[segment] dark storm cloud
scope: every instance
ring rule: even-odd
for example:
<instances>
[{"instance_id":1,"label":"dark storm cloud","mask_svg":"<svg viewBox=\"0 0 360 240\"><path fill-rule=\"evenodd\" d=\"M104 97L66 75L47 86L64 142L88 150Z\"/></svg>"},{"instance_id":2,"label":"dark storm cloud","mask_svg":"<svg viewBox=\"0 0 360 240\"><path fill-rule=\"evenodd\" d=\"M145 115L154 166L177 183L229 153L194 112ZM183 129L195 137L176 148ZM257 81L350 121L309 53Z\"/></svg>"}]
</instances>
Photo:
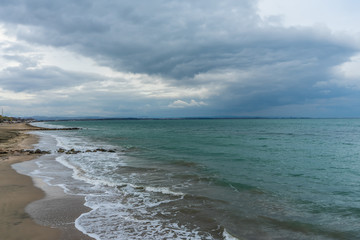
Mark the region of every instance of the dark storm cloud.
<instances>
[{"instance_id":1,"label":"dark storm cloud","mask_svg":"<svg viewBox=\"0 0 360 240\"><path fill-rule=\"evenodd\" d=\"M244 48L241 44L248 43L251 29L257 24L257 17L254 12L254 5L249 1L117 1L37 1L15 1L1 6L0 13L2 21L12 24L21 24L32 27L31 30L14 29L21 38L33 42L58 46L66 46L83 54L96 58L103 63L119 70L155 74L160 74L180 78L209 70L215 67L228 64L234 58L238 58Z\"/></svg>"},{"instance_id":2,"label":"dark storm cloud","mask_svg":"<svg viewBox=\"0 0 360 240\"><path fill-rule=\"evenodd\" d=\"M92 58L100 64L110 67L119 71L159 75L168 80L171 85L184 87L222 85L221 91L215 96L207 100L217 109L227 108L230 113L263 109L273 106L306 102L312 99L341 96L345 91L334 86L325 88L314 87L317 82L329 80L331 68L342 63L355 53L356 49L347 43L339 41L334 35L324 29L308 28L287 28L271 26L261 20L256 13L256 0L231 0L217 1L213 0L187 1L156 0L150 1L117 1L65 0L59 1L37 0L0 1L0 19L12 33L22 40L41 45L59 46ZM32 88L26 81L30 81L40 88L56 87L61 82L71 85L71 79L83 79L55 68L45 68L40 71L11 68L3 77L2 83L9 89L22 90ZM229 80L225 74L207 78L200 76L221 72L235 73L233 79ZM13 79L24 79L12 83ZM208 106L203 109L212 108Z\"/></svg>"},{"instance_id":3,"label":"dark storm cloud","mask_svg":"<svg viewBox=\"0 0 360 240\"><path fill-rule=\"evenodd\" d=\"M154 74L160 74L176 78L192 77L196 74L219 68L229 68L245 69L249 66L266 64L267 61L282 61L292 58L305 57L309 58L313 57L320 58L331 56L340 48L347 49L347 47L317 36L311 29L302 31L298 30L270 29L258 26L262 23L256 14L255 1L120 1L55 1L37 0L35 1L15 1L2 4L0 15L3 21L11 23L33 26L32 31L22 31L18 29L18 35L25 39L43 44L58 46L66 46L83 54L96 58L104 64L118 70ZM325 40L325 46L321 45Z\"/></svg>"},{"instance_id":4,"label":"dark storm cloud","mask_svg":"<svg viewBox=\"0 0 360 240\"><path fill-rule=\"evenodd\" d=\"M84 82L87 82L97 80L96 76L91 75L65 71L59 68L55 67L51 67L33 68L27 69L22 66L17 67L10 67L0 72L1 87L15 92L38 92L44 90L63 88L74 86L76 86Z\"/></svg>"}]
</instances>

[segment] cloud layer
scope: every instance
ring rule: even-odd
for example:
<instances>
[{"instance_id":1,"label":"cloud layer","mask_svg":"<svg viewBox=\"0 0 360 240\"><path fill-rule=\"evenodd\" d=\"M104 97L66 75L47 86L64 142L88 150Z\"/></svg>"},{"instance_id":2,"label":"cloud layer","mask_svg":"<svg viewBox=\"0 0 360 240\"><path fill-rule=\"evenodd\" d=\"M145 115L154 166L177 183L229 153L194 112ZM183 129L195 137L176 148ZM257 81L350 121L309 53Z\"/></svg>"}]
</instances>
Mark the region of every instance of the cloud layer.
<instances>
[{"instance_id":1,"label":"cloud layer","mask_svg":"<svg viewBox=\"0 0 360 240\"><path fill-rule=\"evenodd\" d=\"M324 27L283 27L258 16L257 2L252 0L196 1L155 0L151 1L99 1L81 0L77 1L15 0L0 2L0 22L2 26L0 49L3 66L0 70L0 88L8 96L26 96L27 102L21 104L5 97L0 98L0 104L17 114L89 116L97 115L127 117L132 116L170 117L189 116L242 116L246 115L287 116L339 116L334 109L342 106L344 116L360 115L354 104L358 91L354 86L354 80L348 82L349 68L340 67L352 60L359 50L354 42ZM58 58L49 56L62 51L72 57L73 65L66 55ZM346 98L353 99L348 101L335 101ZM28 105L32 106L32 111L28 111Z\"/></svg>"}]
</instances>

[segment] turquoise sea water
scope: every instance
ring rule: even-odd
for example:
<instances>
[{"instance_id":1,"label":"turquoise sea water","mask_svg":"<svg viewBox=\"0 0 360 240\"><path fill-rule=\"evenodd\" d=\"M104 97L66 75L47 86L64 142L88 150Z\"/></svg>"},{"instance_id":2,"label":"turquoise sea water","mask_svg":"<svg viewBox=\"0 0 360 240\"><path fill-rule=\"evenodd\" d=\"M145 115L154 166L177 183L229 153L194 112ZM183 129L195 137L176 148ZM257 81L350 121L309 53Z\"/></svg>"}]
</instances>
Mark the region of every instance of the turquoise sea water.
<instances>
[{"instance_id":1,"label":"turquoise sea water","mask_svg":"<svg viewBox=\"0 0 360 240\"><path fill-rule=\"evenodd\" d=\"M54 154L55 161L39 164L42 175L50 174L53 179L49 183L60 185L69 193L86 195L86 204L93 210L76 220L77 228L98 239L230 239L234 238L243 239L360 239L360 120L354 119L242 119L238 120L118 120L47 122L50 126L81 127L81 131L53 131L41 133L43 140L41 148L51 148L49 138L53 139L53 150L60 147L85 151L99 147L118 149L116 153L82 153L75 155ZM51 172L51 164L61 164L67 166L61 171L68 171L72 174L55 175Z\"/></svg>"}]
</instances>

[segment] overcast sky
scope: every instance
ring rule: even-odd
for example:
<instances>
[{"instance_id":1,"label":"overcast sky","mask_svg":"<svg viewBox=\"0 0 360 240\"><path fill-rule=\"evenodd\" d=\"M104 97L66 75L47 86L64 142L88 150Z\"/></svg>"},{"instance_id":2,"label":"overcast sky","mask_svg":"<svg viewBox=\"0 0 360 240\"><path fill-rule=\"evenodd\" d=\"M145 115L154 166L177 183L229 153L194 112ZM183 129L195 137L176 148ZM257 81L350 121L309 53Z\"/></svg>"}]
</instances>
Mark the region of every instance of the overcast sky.
<instances>
[{"instance_id":1,"label":"overcast sky","mask_svg":"<svg viewBox=\"0 0 360 240\"><path fill-rule=\"evenodd\" d=\"M353 0L152 0L1 0L0 8L0 103L6 115L19 116L71 116L138 117L187 117L242 116L285 117L360 117L360 14L360 1Z\"/></svg>"}]
</instances>

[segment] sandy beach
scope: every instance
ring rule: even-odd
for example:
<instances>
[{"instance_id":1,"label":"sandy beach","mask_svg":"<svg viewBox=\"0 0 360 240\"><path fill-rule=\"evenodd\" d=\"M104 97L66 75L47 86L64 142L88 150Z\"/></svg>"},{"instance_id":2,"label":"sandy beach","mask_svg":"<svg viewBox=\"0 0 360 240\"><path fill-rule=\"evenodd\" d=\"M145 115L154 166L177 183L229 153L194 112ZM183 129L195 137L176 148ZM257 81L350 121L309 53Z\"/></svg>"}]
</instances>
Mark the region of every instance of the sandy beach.
<instances>
[{"instance_id":1,"label":"sandy beach","mask_svg":"<svg viewBox=\"0 0 360 240\"><path fill-rule=\"evenodd\" d=\"M32 149L32 145L38 141L37 136L29 134L26 131L39 130L39 128L22 123L17 124L4 124L0 125L0 149L2 153L0 156L0 233L1 239L19 239L47 240L80 239L87 240L91 238L83 234L75 228L74 221L79 215L87 210L83 205L83 199L65 195L61 189L53 188L39 182L40 180L33 181L31 177L17 173L11 166L16 163L32 160L40 156L37 154L21 153L13 150L28 149ZM42 190L35 186L42 185Z\"/></svg>"}]
</instances>

